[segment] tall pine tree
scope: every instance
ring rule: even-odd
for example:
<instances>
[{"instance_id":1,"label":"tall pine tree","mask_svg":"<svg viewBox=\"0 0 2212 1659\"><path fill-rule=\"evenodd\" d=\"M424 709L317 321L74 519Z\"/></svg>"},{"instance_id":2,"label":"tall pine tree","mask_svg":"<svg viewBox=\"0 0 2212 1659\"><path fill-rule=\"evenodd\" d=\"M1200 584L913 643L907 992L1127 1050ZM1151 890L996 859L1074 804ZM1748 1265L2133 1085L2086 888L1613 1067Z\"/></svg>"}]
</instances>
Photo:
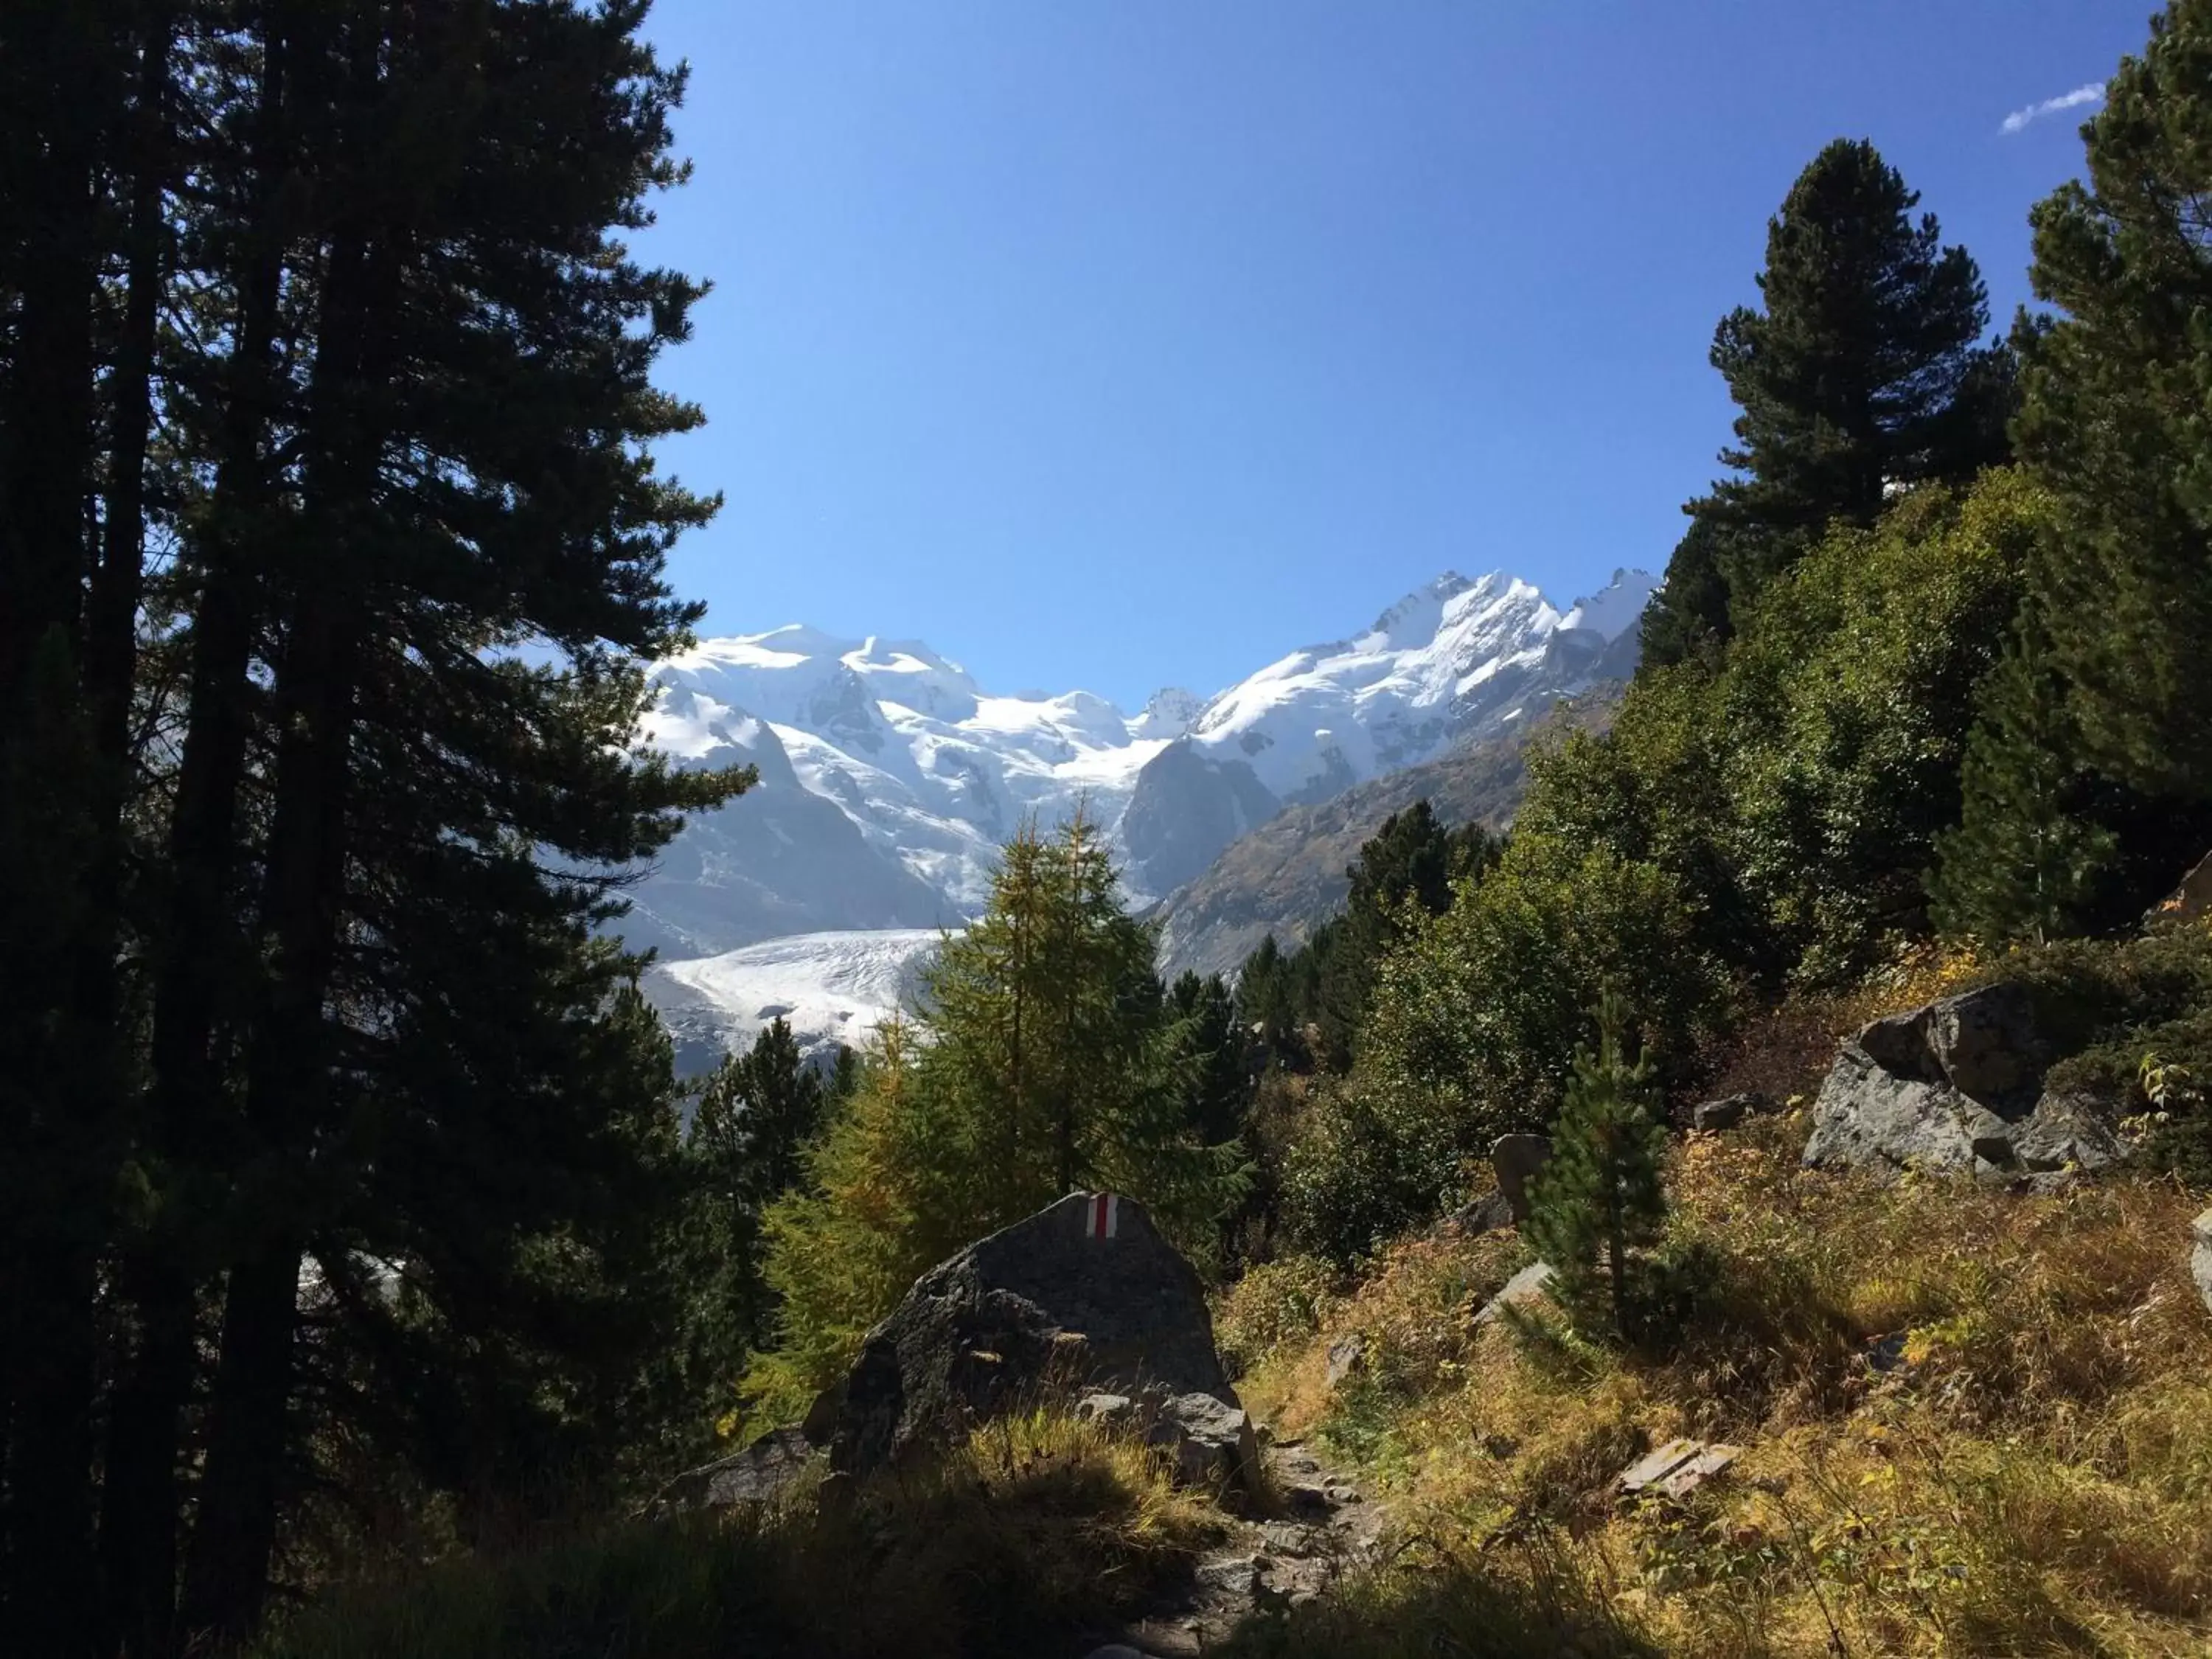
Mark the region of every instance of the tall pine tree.
<instances>
[{"instance_id":1,"label":"tall pine tree","mask_svg":"<svg viewBox=\"0 0 2212 1659\"><path fill-rule=\"evenodd\" d=\"M2016 435L2021 456L2060 499L2063 532L2034 578L2049 614L2066 620L2051 641L2087 757L2112 776L2148 793L2212 799L2212 448L2204 418L2212 388L2212 258L2202 203L2212 185L2212 3L2178 0L2155 17L2144 53L2124 60L2107 84L2105 107L2084 126L2088 179L2065 184L2033 211L2035 293L2063 312L2030 352Z\"/></svg>"},{"instance_id":2,"label":"tall pine tree","mask_svg":"<svg viewBox=\"0 0 2212 1659\"><path fill-rule=\"evenodd\" d=\"M1757 279L1764 308L1736 307L1717 325L1711 355L1740 411L1721 461L1735 471L1685 508L1693 520L1644 621L1644 661L1655 667L1697 657L1729 638L1735 615L1836 520L1870 524L1892 486L1965 476L2003 457L2002 420L2010 385L2006 347L1976 344L1988 321L1984 287L1965 249L1942 246L1935 216L1911 216L1919 199L1869 142L1836 139L1802 172L1768 229L1765 267Z\"/></svg>"}]
</instances>

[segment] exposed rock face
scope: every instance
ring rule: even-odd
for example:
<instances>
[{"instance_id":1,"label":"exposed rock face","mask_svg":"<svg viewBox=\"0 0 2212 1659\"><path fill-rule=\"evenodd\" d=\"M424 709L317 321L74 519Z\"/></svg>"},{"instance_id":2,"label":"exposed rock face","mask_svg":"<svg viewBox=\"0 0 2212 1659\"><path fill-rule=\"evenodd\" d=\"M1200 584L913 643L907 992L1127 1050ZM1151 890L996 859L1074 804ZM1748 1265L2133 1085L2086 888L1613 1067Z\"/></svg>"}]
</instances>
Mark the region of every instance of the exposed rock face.
<instances>
[{"instance_id":1,"label":"exposed rock face","mask_svg":"<svg viewBox=\"0 0 2212 1659\"><path fill-rule=\"evenodd\" d=\"M1814 1127L1802 1157L1807 1167L1921 1168L1993 1174L2100 1169L2121 1159L2125 1151L2094 1102L2044 1092L2041 1079L2056 1055L2035 1028L2033 1006L2024 987L1997 985L1947 998L1910 1012L1873 1022L1844 1042L1814 1106Z\"/></svg>"},{"instance_id":2,"label":"exposed rock face","mask_svg":"<svg viewBox=\"0 0 2212 1659\"><path fill-rule=\"evenodd\" d=\"M1243 758L1213 758L1185 738L1164 748L1139 769L1120 828L1132 862L1140 869L1145 885L1156 893L1180 887L1201 873L1225 848L1274 816L1282 805Z\"/></svg>"},{"instance_id":3,"label":"exposed rock face","mask_svg":"<svg viewBox=\"0 0 2212 1659\"><path fill-rule=\"evenodd\" d=\"M861 1474L1044 1392L1111 1393L1148 1402L1155 1422L1169 1417L1249 1441L1249 1421L1241 1431L1186 1403L1191 1395L1206 1396L1241 1420L1243 1413L1218 1360L1201 1285L1191 1266L1157 1232L1139 1203L1102 1195L1071 1194L1024 1220L968 1247L920 1279L895 1310L871 1333L837 1399L825 1404L831 1467Z\"/></svg>"},{"instance_id":4,"label":"exposed rock face","mask_svg":"<svg viewBox=\"0 0 2212 1659\"><path fill-rule=\"evenodd\" d=\"M1507 1202L1515 1224L1526 1222L1528 1215L1527 1182L1548 1163L1553 1148L1547 1137L1527 1133L1508 1133L1494 1142L1491 1158L1499 1192Z\"/></svg>"}]
</instances>

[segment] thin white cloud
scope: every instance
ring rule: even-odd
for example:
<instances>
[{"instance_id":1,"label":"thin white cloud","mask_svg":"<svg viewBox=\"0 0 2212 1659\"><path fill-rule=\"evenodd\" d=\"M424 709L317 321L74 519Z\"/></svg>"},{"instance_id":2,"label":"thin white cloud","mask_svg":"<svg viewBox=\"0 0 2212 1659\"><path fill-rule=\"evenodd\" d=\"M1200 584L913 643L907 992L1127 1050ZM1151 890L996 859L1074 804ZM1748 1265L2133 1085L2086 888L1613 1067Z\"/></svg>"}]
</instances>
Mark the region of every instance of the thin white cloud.
<instances>
[{"instance_id":1,"label":"thin white cloud","mask_svg":"<svg viewBox=\"0 0 2212 1659\"><path fill-rule=\"evenodd\" d=\"M2001 131L2006 134L2015 134L2037 119L2076 107L2102 102L2106 88L2100 82L2085 84L2063 94L2018 110L2007 116L2002 124Z\"/></svg>"}]
</instances>

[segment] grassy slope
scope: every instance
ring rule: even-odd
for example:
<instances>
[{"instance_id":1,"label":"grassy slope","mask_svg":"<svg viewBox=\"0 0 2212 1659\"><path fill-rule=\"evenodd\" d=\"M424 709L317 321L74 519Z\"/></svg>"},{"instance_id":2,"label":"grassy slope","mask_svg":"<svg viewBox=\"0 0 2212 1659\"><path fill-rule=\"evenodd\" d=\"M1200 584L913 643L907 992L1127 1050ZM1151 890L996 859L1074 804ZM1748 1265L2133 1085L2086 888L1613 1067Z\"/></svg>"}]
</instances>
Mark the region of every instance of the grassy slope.
<instances>
[{"instance_id":1,"label":"grassy slope","mask_svg":"<svg viewBox=\"0 0 2212 1659\"><path fill-rule=\"evenodd\" d=\"M1684 1338L1667 1352L1627 1356L1579 1345L1541 1322L1474 1329L1469 1315L1526 1257L1513 1234L1407 1239L1352 1285L1296 1260L1257 1269L1224 1299L1218 1328L1248 1367L1240 1389L1279 1434L1313 1434L1333 1460L1356 1464L1396 1513L1403 1542L1389 1565L1305 1607L1267 1608L1228 1650L1234 1656L1676 1655L2201 1655L2212 1644L2212 1325L2187 1273L2191 1197L2172 1183L2137 1178L2038 1198L1911 1178L1893 1186L1799 1170L1802 1112L1680 1143L1671 1169L1674 1256L1698 1262ZM1221 1529L1218 1511L1171 1486L1144 1449L1041 1417L987 1429L933 1469L873 1484L827 1513L807 1499L768 1518L617 1526L550 1550L435 1568L403 1588L359 1587L316 1606L264 1647L264 1659L715 1656L1044 1655L1174 1590ZM1832 1053L1832 1032L1937 992L1960 971L1925 966L1857 997L1774 1015L1723 1060L1722 1085L1802 1091ZM1741 1445L1734 1475L1680 1508L1618 1504L1612 1480L1643 1448L1684 1433ZM1325 1383L1330 1346L1358 1338L1363 1369L1335 1390Z\"/></svg>"},{"instance_id":2,"label":"grassy slope","mask_svg":"<svg viewBox=\"0 0 2212 1659\"><path fill-rule=\"evenodd\" d=\"M2201 1654L2212 1649L2212 1326L2186 1269L2192 1200L2172 1183L2130 1180L2039 1198L1913 1179L1890 1187L1798 1170L1802 1113L1725 1137L1689 1136L1673 1162L1674 1250L1708 1260L1684 1340L1668 1354L1626 1357L1580 1346L1552 1329L1473 1328L1470 1310L1525 1258L1512 1236L1407 1241L1347 1288L1297 1262L1255 1273L1228 1298L1221 1328L1251 1364L1243 1391L1286 1433L1304 1431L1364 1465L1400 1505L1413 1540L1397 1571L1285 1621L1261 1650L1287 1655L1507 1652L1439 1607L1459 1584L1522 1585L1523 1597L1578 1609L1598 1651L1654 1651L1716 1659L1767 1654ZM1621 1505L1610 1482L1639 1450L1679 1434L1728 1441L1745 1449L1734 1476L1680 1507ZM1324 1383L1328 1346L1349 1335L1362 1341L1364 1370L1334 1392ZM1741 1062L1774 1073L1796 1037L1783 1020ZM1885 1337L1903 1363L1877 1370L1869 1356Z\"/></svg>"}]
</instances>

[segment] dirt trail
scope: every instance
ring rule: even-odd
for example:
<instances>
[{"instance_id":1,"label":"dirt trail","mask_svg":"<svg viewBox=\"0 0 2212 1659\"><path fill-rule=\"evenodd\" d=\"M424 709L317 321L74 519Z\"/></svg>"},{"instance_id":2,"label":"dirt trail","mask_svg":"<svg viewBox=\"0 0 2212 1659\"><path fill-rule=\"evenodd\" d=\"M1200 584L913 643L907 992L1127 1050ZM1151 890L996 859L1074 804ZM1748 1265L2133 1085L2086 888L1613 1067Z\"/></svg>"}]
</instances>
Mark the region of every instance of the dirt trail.
<instances>
[{"instance_id":1,"label":"dirt trail","mask_svg":"<svg viewBox=\"0 0 2212 1659\"><path fill-rule=\"evenodd\" d=\"M1080 1656L1109 1655L1114 1659L1192 1659L1214 1650L1238 1624L1271 1601L1297 1606L1315 1598L1338 1577L1376 1559L1389 1523L1389 1513L1346 1477L1326 1466L1303 1442L1291 1441L1262 1446L1262 1457L1273 1491L1280 1500L1280 1519L1231 1518L1229 1534L1205 1555L1184 1595L1116 1631L1097 1633L1072 1650Z\"/></svg>"}]
</instances>

